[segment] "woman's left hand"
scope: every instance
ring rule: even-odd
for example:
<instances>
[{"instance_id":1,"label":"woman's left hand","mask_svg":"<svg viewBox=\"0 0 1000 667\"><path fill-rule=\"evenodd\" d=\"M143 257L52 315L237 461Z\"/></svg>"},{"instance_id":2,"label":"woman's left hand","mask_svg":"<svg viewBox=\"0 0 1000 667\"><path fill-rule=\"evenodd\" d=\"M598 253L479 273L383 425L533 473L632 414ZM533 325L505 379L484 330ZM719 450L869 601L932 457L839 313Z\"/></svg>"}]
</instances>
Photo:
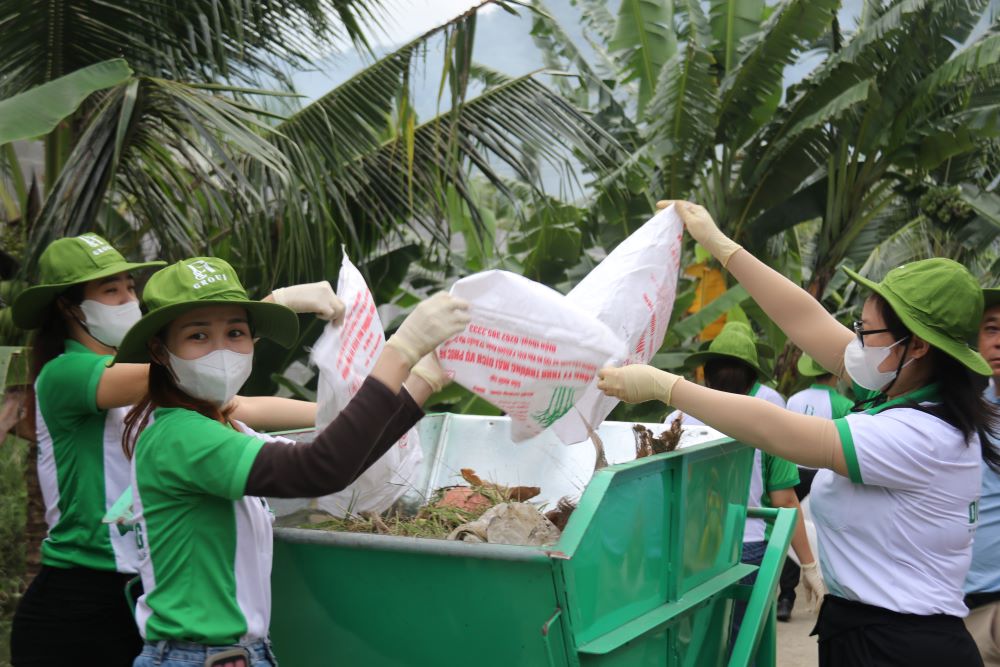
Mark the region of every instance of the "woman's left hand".
<instances>
[{"instance_id":1,"label":"woman's left hand","mask_svg":"<svg viewBox=\"0 0 1000 667\"><path fill-rule=\"evenodd\" d=\"M436 352L431 352L423 357L411 370L411 374L421 378L430 388L434 392L438 392L451 383L452 377L441 367L437 357Z\"/></svg>"},{"instance_id":2,"label":"woman's left hand","mask_svg":"<svg viewBox=\"0 0 1000 667\"><path fill-rule=\"evenodd\" d=\"M598 372L598 388L609 396L617 398L629 403L639 403L655 399L669 405L673 388L680 376L645 365L628 365L620 368L607 367Z\"/></svg>"},{"instance_id":3,"label":"woman's left hand","mask_svg":"<svg viewBox=\"0 0 1000 667\"><path fill-rule=\"evenodd\" d=\"M801 564L802 580L803 586L805 590L808 602L813 611L818 611L819 607L828 591L819 569L817 560L811 563L805 564Z\"/></svg>"},{"instance_id":4,"label":"woman's left hand","mask_svg":"<svg viewBox=\"0 0 1000 667\"><path fill-rule=\"evenodd\" d=\"M335 293L331 285L327 280L314 283L295 285L274 290L271 295L275 303L283 305L298 313L314 313L321 319L337 322L343 315L345 311L345 305Z\"/></svg>"}]
</instances>

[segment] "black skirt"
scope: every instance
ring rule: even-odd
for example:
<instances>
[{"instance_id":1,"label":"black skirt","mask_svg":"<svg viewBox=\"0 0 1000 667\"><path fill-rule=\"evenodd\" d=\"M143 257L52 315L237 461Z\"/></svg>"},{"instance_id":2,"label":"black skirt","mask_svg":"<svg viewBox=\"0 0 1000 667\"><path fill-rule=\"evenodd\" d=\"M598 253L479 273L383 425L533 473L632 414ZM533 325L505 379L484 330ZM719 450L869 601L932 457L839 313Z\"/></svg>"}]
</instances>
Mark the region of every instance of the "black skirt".
<instances>
[{"instance_id":1,"label":"black skirt","mask_svg":"<svg viewBox=\"0 0 1000 667\"><path fill-rule=\"evenodd\" d=\"M815 628L811 634L818 635L819 667L983 667L983 661L961 618L942 614L928 616L896 612L875 606L827 595L824 599Z\"/></svg>"}]
</instances>

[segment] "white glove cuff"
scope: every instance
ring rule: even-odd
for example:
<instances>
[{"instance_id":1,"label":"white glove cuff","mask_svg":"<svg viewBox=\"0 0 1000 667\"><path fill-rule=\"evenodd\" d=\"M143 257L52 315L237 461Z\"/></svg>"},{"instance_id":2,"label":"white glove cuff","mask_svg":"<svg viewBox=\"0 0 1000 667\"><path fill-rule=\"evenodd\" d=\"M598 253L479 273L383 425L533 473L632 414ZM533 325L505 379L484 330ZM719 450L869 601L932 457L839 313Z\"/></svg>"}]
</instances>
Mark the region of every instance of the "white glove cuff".
<instances>
[{"instance_id":1,"label":"white glove cuff","mask_svg":"<svg viewBox=\"0 0 1000 667\"><path fill-rule=\"evenodd\" d=\"M392 335L386 342L386 346L392 348L402 355L412 369L422 356L412 347L404 341L397 335Z\"/></svg>"}]
</instances>

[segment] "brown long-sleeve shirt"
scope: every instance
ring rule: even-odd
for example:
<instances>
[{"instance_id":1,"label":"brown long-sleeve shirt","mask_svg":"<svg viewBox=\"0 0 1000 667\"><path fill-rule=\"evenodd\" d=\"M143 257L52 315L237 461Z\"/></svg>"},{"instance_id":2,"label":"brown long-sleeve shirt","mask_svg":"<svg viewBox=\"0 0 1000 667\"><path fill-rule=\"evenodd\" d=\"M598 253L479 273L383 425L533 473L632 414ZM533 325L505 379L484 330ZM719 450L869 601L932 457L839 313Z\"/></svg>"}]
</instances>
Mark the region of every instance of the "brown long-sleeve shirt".
<instances>
[{"instance_id":1,"label":"brown long-sleeve shirt","mask_svg":"<svg viewBox=\"0 0 1000 667\"><path fill-rule=\"evenodd\" d=\"M376 461L414 425L421 419L424 413L404 388L396 395L379 381L369 377L341 413L311 442L292 446L276 443L265 443L259 452L248 475L244 494L254 496L289 497L313 497L338 492L350 484Z\"/></svg>"}]
</instances>

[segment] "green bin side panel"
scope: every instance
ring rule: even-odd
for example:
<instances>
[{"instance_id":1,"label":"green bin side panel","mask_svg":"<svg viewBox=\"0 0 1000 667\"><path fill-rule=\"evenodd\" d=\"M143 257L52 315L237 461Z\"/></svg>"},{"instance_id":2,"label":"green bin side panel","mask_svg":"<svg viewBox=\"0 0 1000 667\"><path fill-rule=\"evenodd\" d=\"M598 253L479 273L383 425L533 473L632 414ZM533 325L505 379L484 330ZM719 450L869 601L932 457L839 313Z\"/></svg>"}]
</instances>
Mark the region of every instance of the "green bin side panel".
<instances>
[{"instance_id":1,"label":"green bin side panel","mask_svg":"<svg viewBox=\"0 0 1000 667\"><path fill-rule=\"evenodd\" d=\"M650 632L635 640L626 644L611 654L598 656L592 655L582 655L580 662L581 667L662 667L668 664L669 632L664 628Z\"/></svg>"},{"instance_id":2,"label":"green bin side panel","mask_svg":"<svg viewBox=\"0 0 1000 667\"><path fill-rule=\"evenodd\" d=\"M666 460L614 473L601 497L594 498L590 491L606 480L603 473L595 477L571 518L566 533L579 526L592 501L597 504L596 511L588 523L584 534L563 565L570 620L576 642L583 644L622 625L626 621L661 605L667 597L667 576L670 566L669 536L671 527L668 503L671 473L676 466Z\"/></svg>"},{"instance_id":3,"label":"green bin side panel","mask_svg":"<svg viewBox=\"0 0 1000 667\"><path fill-rule=\"evenodd\" d=\"M566 639L557 609L551 564L541 551L522 559L498 560L411 550L396 551L288 541L279 530L274 545L271 636L277 658L283 667L313 667L317 665L411 666L416 665L477 665L492 666L567 664Z\"/></svg>"},{"instance_id":4,"label":"green bin side panel","mask_svg":"<svg viewBox=\"0 0 1000 667\"><path fill-rule=\"evenodd\" d=\"M646 613L677 600L691 588L733 567L739 560L753 450L733 442L701 446L601 470L589 484L558 546L567 559L560 562L568 619L576 645L583 645ZM617 651L640 651L636 644L647 642L639 637ZM660 641L660 664L665 664L666 646Z\"/></svg>"},{"instance_id":5,"label":"green bin side panel","mask_svg":"<svg viewBox=\"0 0 1000 667\"><path fill-rule=\"evenodd\" d=\"M718 595L707 605L679 619L671 628L671 653L668 665L679 667L702 667L708 665L725 665L727 660L729 637L733 606L733 600Z\"/></svg>"},{"instance_id":6,"label":"green bin side panel","mask_svg":"<svg viewBox=\"0 0 1000 667\"><path fill-rule=\"evenodd\" d=\"M581 667L713 667L726 665L729 631L733 601L718 595L694 612L683 616L670 624L641 636L606 655L581 655Z\"/></svg>"},{"instance_id":7,"label":"green bin side panel","mask_svg":"<svg viewBox=\"0 0 1000 667\"><path fill-rule=\"evenodd\" d=\"M746 517L746 505L754 453L753 449L734 443L718 447L704 448L682 459L684 468L680 489L674 496L675 507L680 523L681 540L678 545L683 554L676 562L681 563L678 593L683 594L729 568L740 560Z\"/></svg>"}]
</instances>

